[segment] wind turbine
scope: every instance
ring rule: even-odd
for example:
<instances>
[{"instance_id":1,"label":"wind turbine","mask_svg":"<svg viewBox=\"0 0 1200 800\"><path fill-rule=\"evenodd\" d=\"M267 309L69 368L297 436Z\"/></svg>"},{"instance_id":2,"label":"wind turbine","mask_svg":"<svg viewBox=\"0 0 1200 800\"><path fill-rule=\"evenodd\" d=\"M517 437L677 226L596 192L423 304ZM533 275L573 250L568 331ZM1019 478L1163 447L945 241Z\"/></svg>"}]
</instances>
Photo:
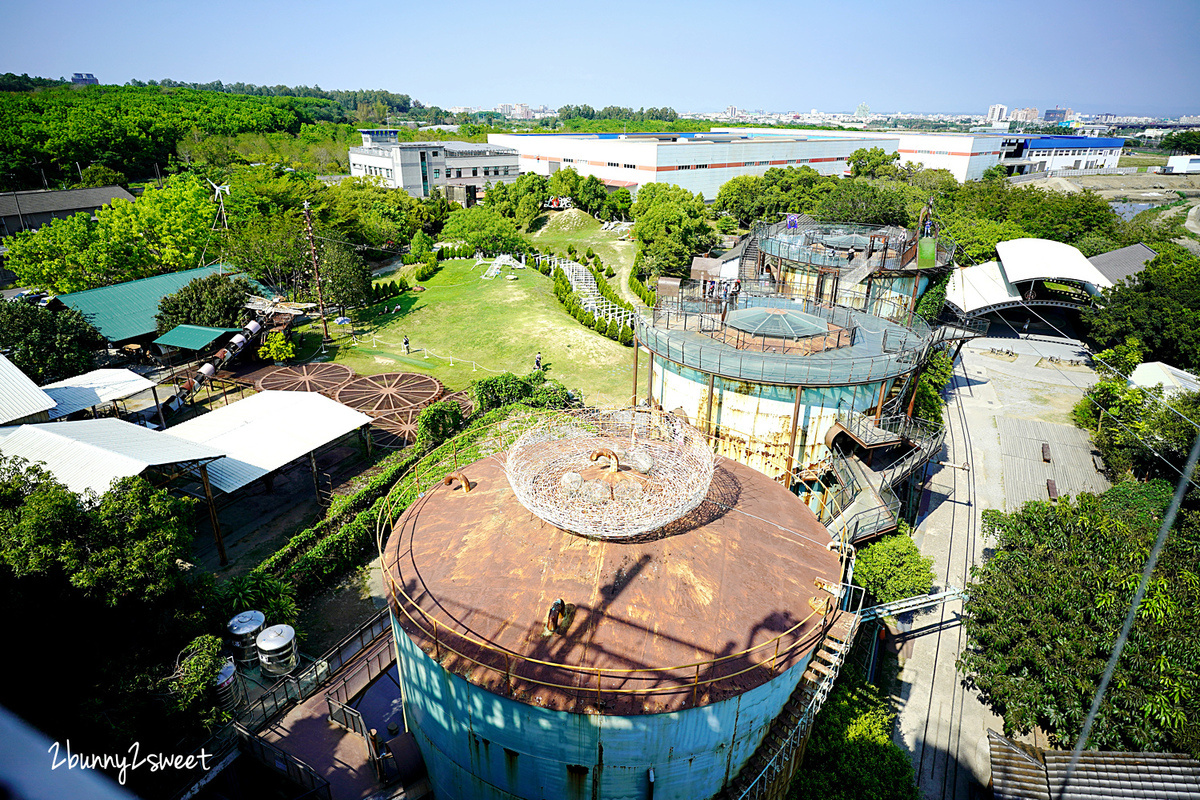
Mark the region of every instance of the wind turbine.
<instances>
[{"instance_id":1,"label":"wind turbine","mask_svg":"<svg viewBox=\"0 0 1200 800\"><path fill-rule=\"evenodd\" d=\"M223 200L223 196L229 195L230 191L228 184L217 185L210 179L205 178L214 191L213 201L218 204L218 213L214 221L213 229L215 230L218 219L224 228L228 229L227 218Z\"/></svg>"}]
</instances>

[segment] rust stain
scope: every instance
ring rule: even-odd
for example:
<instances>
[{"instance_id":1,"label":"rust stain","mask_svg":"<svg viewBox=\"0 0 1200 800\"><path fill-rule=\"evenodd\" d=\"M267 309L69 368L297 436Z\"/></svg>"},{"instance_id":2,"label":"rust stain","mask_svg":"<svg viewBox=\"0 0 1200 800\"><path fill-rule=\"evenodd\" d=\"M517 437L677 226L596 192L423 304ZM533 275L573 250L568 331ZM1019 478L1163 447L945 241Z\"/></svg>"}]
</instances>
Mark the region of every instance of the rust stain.
<instances>
[{"instance_id":1,"label":"rust stain","mask_svg":"<svg viewBox=\"0 0 1200 800\"><path fill-rule=\"evenodd\" d=\"M620 670L681 665L738 652L774 637L807 616L814 578L839 581L839 559L824 547L829 535L804 504L766 476L729 460L717 466L708 502L656 534L628 542L594 542L542 523L515 500L498 459L490 458L465 467L477 486L468 494L439 485L414 504L398 521L384 553L387 572L421 608L393 606L409 635L431 656L440 647L442 665L484 688L547 708L607 714L659 713L691 706L695 669L596 680L551 665L559 664ZM740 675L731 674L772 659L774 647L704 668L716 682L698 692L699 703L715 702L748 690L772 677L771 670L753 669ZM547 610L557 597L575 608L570 622L554 635L544 636ZM784 647L804 641L792 660L807 652L817 620L783 640ZM446 650L447 645L493 668L487 669ZM513 657L507 665L504 651L549 663L541 665ZM670 691L654 694L616 692L660 687ZM568 685L574 688L544 687L525 678ZM404 609L423 622L420 630L408 620ZM490 643L488 650L472 644L464 636ZM437 620L439 641L433 641L431 618ZM799 537L763 520L800 532Z\"/></svg>"}]
</instances>

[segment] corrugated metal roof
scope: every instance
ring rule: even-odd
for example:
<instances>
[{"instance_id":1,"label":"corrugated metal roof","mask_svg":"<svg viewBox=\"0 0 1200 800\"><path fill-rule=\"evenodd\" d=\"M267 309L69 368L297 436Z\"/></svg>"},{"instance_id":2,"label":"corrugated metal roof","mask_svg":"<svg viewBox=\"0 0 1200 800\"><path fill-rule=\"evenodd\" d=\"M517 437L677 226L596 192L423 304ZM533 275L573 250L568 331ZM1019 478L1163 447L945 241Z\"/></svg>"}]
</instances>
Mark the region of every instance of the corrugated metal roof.
<instances>
[{"instance_id":1,"label":"corrugated metal roof","mask_svg":"<svg viewBox=\"0 0 1200 800\"><path fill-rule=\"evenodd\" d=\"M370 417L317 393L277 391L264 391L170 428L170 434L209 446L227 454L227 458L209 465L208 472L212 485L225 492L232 492L302 456L370 422Z\"/></svg>"},{"instance_id":2,"label":"corrugated metal roof","mask_svg":"<svg viewBox=\"0 0 1200 800\"><path fill-rule=\"evenodd\" d=\"M54 399L40 388L5 356L0 352L0 424L11 422L46 411L54 407L55 403Z\"/></svg>"},{"instance_id":3,"label":"corrugated metal roof","mask_svg":"<svg viewBox=\"0 0 1200 800\"><path fill-rule=\"evenodd\" d=\"M88 210L110 204L115 198L134 202L134 196L119 185L93 188L62 190L35 190L11 193L0 195L0 216L17 216L18 212L23 215L70 212Z\"/></svg>"},{"instance_id":4,"label":"corrugated metal roof","mask_svg":"<svg viewBox=\"0 0 1200 800\"><path fill-rule=\"evenodd\" d=\"M84 409L112 401L126 398L155 386L153 382L127 369L99 369L41 387L55 401L56 406L50 410L50 419L56 419Z\"/></svg>"},{"instance_id":5,"label":"corrugated metal roof","mask_svg":"<svg viewBox=\"0 0 1200 800\"><path fill-rule=\"evenodd\" d=\"M222 271L231 272L231 268L213 265L195 269L168 273L138 280L58 296L57 300L79 311L111 342L118 342L153 333L157 330L155 318L160 300L166 296L175 293L192 280Z\"/></svg>"},{"instance_id":6,"label":"corrugated metal roof","mask_svg":"<svg viewBox=\"0 0 1200 800\"><path fill-rule=\"evenodd\" d=\"M221 459L223 452L167 433L155 431L120 420L106 419L23 425L0 440L0 452L7 456L18 456L30 462L42 462L57 479L73 491L81 493L88 490L101 494L108 489L114 479L138 475L150 467L204 459Z\"/></svg>"},{"instance_id":7,"label":"corrugated metal roof","mask_svg":"<svg viewBox=\"0 0 1200 800\"><path fill-rule=\"evenodd\" d=\"M1166 393L1181 391L1195 391L1200 389L1200 378L1187 371L1174 367L1164 362L1159 361L1140 364L1130 375L1129 383L1144 388L1150 388L1161 385Z\"/></svg>"},{"instance_id":8,"label":"corrugated metal roof","mask_svg":"<svg viewBox=\"0 0 1200 800\"><path fill-rule=\"evenodd\" d=\"M223 334L240 332L241 328L226 328L198 326L185 324L177 326L161 336L154 340L154 344L179 348L196 351L203 350Z\"/></svg>"},{"instance_id":9,"label":"corrugated metal roof","mask_svg":"<svg viewBox=\"0 0 1200 800\"><path fill-rule=\"evenodd\" d=\"M1141 272L1149 261L1157 256L1156 252L1144 244L1138 243L1129 246L1091 257L1089 261L1106 277L1115 284L1121 280Z\"/></svg>"},{"instance_id":10,"label":"corrugated metal roof","mask_svg":"<svg viewBox=\"0 0 1200 800\"><path fill-rule=\"evenodd\" d=\"M994 800L1103 800L1107 798L1144 798L1150 800L1200 800L1200 762L1185 754L1128 752L1084 751L1068 785L1065 780L1072 753L1065 751L1050 751L1013 741L993 731L988 731Z\"/></svg>"}]
</instances>

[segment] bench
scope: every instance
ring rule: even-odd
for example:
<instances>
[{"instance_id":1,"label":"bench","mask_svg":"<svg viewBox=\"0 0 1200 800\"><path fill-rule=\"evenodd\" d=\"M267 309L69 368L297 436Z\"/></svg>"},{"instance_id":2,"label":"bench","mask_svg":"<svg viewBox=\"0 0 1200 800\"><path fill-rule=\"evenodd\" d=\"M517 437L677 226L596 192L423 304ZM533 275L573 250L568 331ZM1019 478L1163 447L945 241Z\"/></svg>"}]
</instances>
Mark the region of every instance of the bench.
<instances>
[{"instance_id":1,"label":"bench","mask_svg":"<svg viewBox=\"0 0 1200 800\"><path fill-rule=\"evenodd\" d=\"M1048 443L1042 443L1041 447L1042 457L1043 461L1047 463L1051 462L1051 457L1050 448Z\"/></svg>"},{"instance_id":2,"label":"bench","mask_svg":"<svg viewBox=\"0 0 1200 800\"><path fill-rule=\"evenodd\" d=\"M1099 472L1104 472L1105 468L1104 462L1101 456L1097 453L1093 453L1092 458L1095 469Z\"/></svg>"},{"instance_id":3,"label":"bench","mask_svg":"<svg viewBox=\"0 0 1200 800\"><path fill-rule=\"evenodd\" d=\"M1047 479L1046 483L1048 495L1050 500L1056 500L1058 497L1058 492L1056 484L1053 479Z\"/></svg>"}]
</instances>

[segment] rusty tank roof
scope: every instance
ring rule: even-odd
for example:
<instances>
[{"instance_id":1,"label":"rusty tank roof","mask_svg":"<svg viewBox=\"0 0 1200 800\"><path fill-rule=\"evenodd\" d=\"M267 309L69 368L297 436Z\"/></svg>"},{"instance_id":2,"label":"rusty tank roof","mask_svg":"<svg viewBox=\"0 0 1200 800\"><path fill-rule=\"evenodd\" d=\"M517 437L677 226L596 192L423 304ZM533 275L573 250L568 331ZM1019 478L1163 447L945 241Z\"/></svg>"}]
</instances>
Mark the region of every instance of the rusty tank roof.
<instances>
[{"instance_id":1,"label":"rusty tank roof","mask_svg":"<svg viewBox=\"0 0 1200 800\"><path fill-rule=\"evenodd\" d=\"M709 492L700 506L664 528L631 541L596 541L560 530L534 516L516 500L505 475L503 456L492 456L462 469L473 486L467 493L458 481L427 491L395 521L383 554L393 613L410 638L443 667L492 692L556 710L623 715L666 712L716 702L763 684L794 664L816 645L835 615L833 597L819 583L840 581L840 559L825 547L830 537L808 508L787 490L750 468L725 459L716 466ZM556 631L548 630L551 605L564 600Z\"/></svg>"}]
</instances>

